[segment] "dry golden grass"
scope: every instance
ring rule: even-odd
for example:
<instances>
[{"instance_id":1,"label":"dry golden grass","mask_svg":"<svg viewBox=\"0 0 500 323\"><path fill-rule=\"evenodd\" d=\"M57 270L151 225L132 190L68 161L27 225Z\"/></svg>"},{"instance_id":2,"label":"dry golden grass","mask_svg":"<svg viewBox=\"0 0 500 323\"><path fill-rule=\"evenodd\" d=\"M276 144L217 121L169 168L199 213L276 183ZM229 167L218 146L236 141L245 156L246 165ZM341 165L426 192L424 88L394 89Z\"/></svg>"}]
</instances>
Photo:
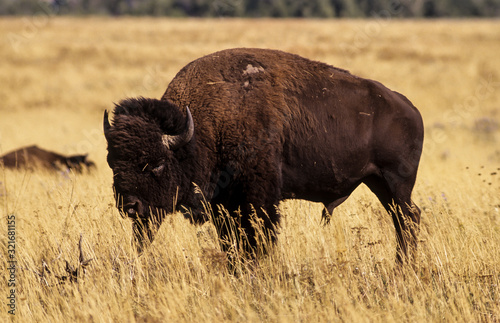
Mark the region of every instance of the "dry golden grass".
<instances>
[{"instance_id":1,"label":"dry golden grass","mask_svg":"<svg viewBox=\"0 0 500 323\"><path fill-rule=\"evenodd\" d=\"M0 22L0 103L0 153L31 143L65 153L90 153L98 168L93 175L58 175L0 170L1 237L7 235L7 214L16 215L16 319L21 322L63 322L80 321L103 322L217 322L232 321L301 322L305 321L388 322L410 321L495 322L500 321L500 174L500 119L500 21L280 20L181 20L163 19L59 18L42 16L31 18L3 18ZM362 187L336 211L329 226L320 225L321 206L300 200L282 203L283 220L279 241L271 254L248 266L238 266L235 274L228 272L209 224L199 227L191 226L179 215L171 215L162 226L156 241L141 258L130 245L132 225L115 210L111 187L112 173L105 163L106 147L101 128L103 110L126 96L160 97L173 75L188 62L205 54L229 47L265 47L285 50L351 70L361 76L376 79L408 96L422 112L426 126L426 143L413 199L423 209L418 262L414 271L406 267L402 272L394 271L395 241L393 225L372 193ZM7 313L7 241L0 239L0 322L14 318ZM77 282L70 282L65 261L76 268L79 261L78 243L81 233L84 258L92 258L84 275L81 267Z\"/></svg>"}]
</instances>

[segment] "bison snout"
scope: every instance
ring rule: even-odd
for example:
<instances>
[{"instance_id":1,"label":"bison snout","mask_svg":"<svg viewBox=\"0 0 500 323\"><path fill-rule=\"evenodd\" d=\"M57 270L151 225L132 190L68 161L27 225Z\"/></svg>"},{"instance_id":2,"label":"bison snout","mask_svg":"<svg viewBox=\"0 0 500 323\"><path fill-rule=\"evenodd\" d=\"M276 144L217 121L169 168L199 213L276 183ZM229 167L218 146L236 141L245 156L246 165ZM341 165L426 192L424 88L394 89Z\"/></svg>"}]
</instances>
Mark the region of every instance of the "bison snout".
<instances>
[{"instance_id":1,"label":"bison snout","mask_svg":"<svg viewBox=\"0 0 500 323\"><path fill-rule=\"evenodd\" d=\"M125 203L124 204L122 209L125 214L129 217L133 217L134 218L143 214L143 204L136 198L131 198Z\"/></svg>"}]
</instances>

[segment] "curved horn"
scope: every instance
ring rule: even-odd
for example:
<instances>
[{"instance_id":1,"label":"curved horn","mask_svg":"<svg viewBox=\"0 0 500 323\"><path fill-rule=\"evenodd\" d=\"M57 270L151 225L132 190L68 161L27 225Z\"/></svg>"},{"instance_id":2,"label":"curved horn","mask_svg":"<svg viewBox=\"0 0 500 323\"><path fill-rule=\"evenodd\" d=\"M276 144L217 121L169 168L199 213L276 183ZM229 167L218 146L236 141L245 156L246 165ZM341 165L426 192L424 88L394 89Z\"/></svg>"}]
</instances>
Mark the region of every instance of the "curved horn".
<instances>
[{"instance_id":1,"label":"curved horn","mask_svg":"<svg viewBox=\"0 0 500 323\"><path fill-rule=\"evenodd\" d=\"M108 113L106 109L104 112L103 126L104 132L104 134L107 141L108 139L109 130L111 129L111 125L110 125L108 117Z\"/></svg>"},{"instance_id":2,"label":"curved horn","mask_svg":"<svg viewBox=\"0 0 500 323\"><path fill-rule=\"evenodd\" d=\"M162 141L166 148L171 150L175 150L180 148L188 143L192 139L194 132L194 125L193 121L192 116L188 107L186 107L186 122L185 129L182 134L176 135L168 135L166 134L162 136Z\"/></svg>"}]
</instances>

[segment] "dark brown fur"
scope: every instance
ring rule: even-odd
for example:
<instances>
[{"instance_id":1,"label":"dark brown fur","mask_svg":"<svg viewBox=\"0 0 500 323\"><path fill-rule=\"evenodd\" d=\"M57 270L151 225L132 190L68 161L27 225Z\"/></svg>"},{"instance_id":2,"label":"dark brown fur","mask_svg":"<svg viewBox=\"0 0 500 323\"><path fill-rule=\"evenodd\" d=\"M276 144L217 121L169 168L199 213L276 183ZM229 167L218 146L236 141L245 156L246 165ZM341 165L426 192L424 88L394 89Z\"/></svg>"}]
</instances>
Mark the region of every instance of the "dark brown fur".
<instances>
[{"instance_id":1,"label":"dark brown fur","mask_svg":"<svg viewBox=\"0 0 500 323\"><path fill-rule=\"evenodd\" d=\"M108 162L114 173L114 185L119 208L134 218L136 227L144 220L152 217L160 223L165 213L184 209L196 223L206 219L201 202L204 198L214 206L221 204L233 214L241 213L240 225L248 235L251 248L256 246L255 231L249 221L253 206L272 240L280 217L276 208L281 199L296 198L325 203L325 218L362 183L366 184L377 196L394 220L398 243L397 259L401 262L415 246L420 212L411 199L423 142L423 124L419 112L406 97L385 87L378 82L357 77L344 70L280 51L257 49L232 49L215 53L196 60L184 67L171 82L161 100L145 99L128 99L117 105L113 124L105 133L108 143ZM162 134L180 134L185 126L186 106L193 114L195 133L190 142L175 151L167 149L161 142ZM140 243L146 236L154 238L154 230L146 225L136 234ZM218 230L222 238L229 234L222 225ZM202 194L196 190L194 184L200 188Z\"/></svg>"},{"instance_id":2,"label":"dark brown fur","mask_svg":"<svg viewBox=\"0 0 500 323\"><path fill-rule=\"evenodd\" d=\"M55 171L66 171L70 169L81 173L84 165L86 169L96 166L92 161L87 160L87 155L82 155L64 156L60 154L42 149L35 145L31 146L21 148L6 154L0 157L0 160L3 164L5 168L18 169L28 169L33 170L39 168Z\"/></svg>"}]
</instances>

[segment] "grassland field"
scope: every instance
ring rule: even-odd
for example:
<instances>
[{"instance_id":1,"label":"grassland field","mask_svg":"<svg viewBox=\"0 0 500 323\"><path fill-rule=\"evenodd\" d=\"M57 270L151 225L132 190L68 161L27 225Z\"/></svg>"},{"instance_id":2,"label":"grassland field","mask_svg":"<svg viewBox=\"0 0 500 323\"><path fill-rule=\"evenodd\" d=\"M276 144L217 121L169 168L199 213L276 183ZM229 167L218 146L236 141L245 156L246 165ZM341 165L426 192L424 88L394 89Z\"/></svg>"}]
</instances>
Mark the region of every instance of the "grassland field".
<instances>
[{"instance_id":1,"label":"grassland field","mask_svg":"<svg viewBox=\"0 0 500 323\"><path fill-rule=\"evenodd\" d=\"M85 153L98 165L95 172L88 174L52 174L40 172L0 170L0 321L28 322L500 322L500 20L286 20L114 18L64 18L41 14L34 17L0 18L0 155L21 146L34 144L66 154ZM422 112L426 130L423 156L413 198L423 211L416 268L395 269L395 237L392 221L373 194L362 186L335 211L329 226L320 225L322 205L296 200L280 204L283 217L279 239L271 253L250 266L240 265L236 273L230 272L219 250L212 225L192 226L177 213L167 217L150 249L139 258L131 243L131 222L121 218L114 206L111 171L106 163L106 145L102 132L102 113L124 97L142 96L159 98L176 72L191 60L218 50L235 47L260 47L281 49L350 70L353 74L377 80L407 96ZM9 313L10 280L8 242L12 231L15 238L15 316ZM84 259L92 259L85 268L79 265L80 249ZM10 231L7 222L13 214L16 228ZM77 281L68 273L78 268Z\"/></svg>"}]
</instances>

